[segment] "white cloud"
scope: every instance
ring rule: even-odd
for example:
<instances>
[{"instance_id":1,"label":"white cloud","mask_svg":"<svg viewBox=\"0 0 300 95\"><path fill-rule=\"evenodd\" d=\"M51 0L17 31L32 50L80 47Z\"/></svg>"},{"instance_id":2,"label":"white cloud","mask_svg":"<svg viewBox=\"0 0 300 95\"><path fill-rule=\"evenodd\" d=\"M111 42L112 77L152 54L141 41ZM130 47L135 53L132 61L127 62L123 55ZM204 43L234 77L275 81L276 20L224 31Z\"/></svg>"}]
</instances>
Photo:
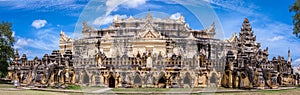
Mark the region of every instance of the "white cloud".
<instances>
[{"instance_id":1,"label":"white cloud","mask_svg":"<svg viewBox=\"0 0 300 95\"><path fill-rule=\"evenodd\" d=\"M104 16L96 18L93 23L95 25L100 25L98 26L105 25L111 23L112 23L112 22L114 18L114 16L110 15L108 16L106 16L102 17ZM120 19L124 19L127 18L127 15L117 15Z\"/></svg>"},{"instance_id":2,"label":"white cloud","mask_svg":"<svg viewBox=\"0 0 300 95\"><path fill-rule=\"evenodd\" d=\"M4 6L9 10L21 9L21 11L28 11L33 12L31 11L44 12L55 12L60 14L61 15L73 16L77 17L79 16L81 11L77 11L80 10L90 1L88 0L2 0L4 1L0 1L0 5L3 6Z\"/></svg>"},{"instance_id":3,"label":"white cloud","mask_svg":"<svg viewBox=\"0 0 300 95\"><path fill-rule=\"evenodd\" d=\"M124 5L129 8L135 8L146 3L146 0L128 0L128 1L123 3L123 5Z\"/></svg>"},{"instance_id":4,"label":"white cloud","mask_svg":"<svg viewBox=\"0 0 300 95\"><path fill-rule=\"evenodd\" d=\"M223 8L236 11L244 14L253 15L258 15L256 14L255 13L255 9L259 9L258 6L255 5L255 4L248 2L247 3L243 0L202 0L209 3L210 3L212 7L216 8L225 9Z\"/></svg>"},{"instance_id":5,"label":"white cloud","mask_svg":"<svg viewBox=\"0 0 300 95\"><path fill-rule=\"evenodd\" d=\"M171 15L170 18L171 19L179 19L181 15L181 14L177 12L177 13Z\"/></svg>"},{"instance_id":6,"label":"white cloud","mask_svg":"<svg viewBox=\"0 0 300 95\"><path fill-rule=\"evenodd\" d=\"M28 39L19 37L17 37L17 40L14 46L15 49L18 49L23 47L27 45L32 42L32 39Z\"/></svg>"},{"instance_id":7,"label":"white cloud","mask_svg":"<svg viewBox=\"0 0 300 95\"><path fill-rule=\"evenodd\" d=\"M63 9L76 9L81 8L85 5L83 3L89 1L82 1L82 3L77 3L76 0L7 0L2 2L4 6L9 6L14 9L32 9L43 8L50 9L54 8Z\"/></svg>"},{"instance_id":8,"label":"white cloud","mask_svg":"<svg viewBox=\"0 0 300 95\"><path fill-rule=\"evenodd\" d=\"M14 46L14 48L19 50L20 52L18 53L24 53L30 58L34 58L35 56L42 57L44 54L49 53L47 54L51 53L52 50L56 50L59 49L59 30L55 28L49 28L45 29L41 29L37 31L33 32L35 37L36 38L29 38L16 36L16 42Z\"/></svg>"},{"instance_id":9,"label":"white cloud","mask_svg":"<svg viewBox=\"0 0 300 95\"><path fill-rule=\"evenodd\" d=\"M12 37L15 37L15 31L12 31Z\"/></svg>"},{"instance_id":10,"label":"white cloud","mask_svg":"<svg viewBox=\"0 0 300 95\"><path fill-rule=\"evenodd\" d=\"M300 58L297 59L292 62L293 64L293 66L297 66L300 65ZM299 69L300 69L300 68L299 67Z\"/></svg>"},{"instance_id":11,"label":"white cloud","mask_svg":"<svg viewBox=\"0 0 300 95\"><path fill-rule=\"evenodd\" d=\"M34 20L31 25L37 29L44 27L47 23L47 21L46 20L42 20L38 19L40 20Z\"/></svg>"},{"instance_id":12,"label":"white cloud","mask_svg":"<svg viewBox=\"0 0 300 95\"><path fill-rule=\"evenodd\" d=\"M272 42L284 39L284 37L282 36L276 36L267 40L270 41Z\"/></svg>"},{"instance_id":13,"label":"white cloud","mask_svg":"<svg viewBox=\"0 0 300 95\"><path fill-rule=\"evenodd\" d=\"M113 11L117 11L118 9L118 5L123 5L127 8L135 8L146 3L147 0L107 0L106 5L106 15L110 15L108 14Z\"/></svg>"},{"instance_id":14,"label":"white cloud","mask_svg":"<svg viewBox=\"0 0 300 95\"><path fill-rule=\"evenodd\" d=\"M117 10L117 6L121 4L121 3L125 1L119 0L107 0L106 3L106 15L109 15L109 13L115 10Z\"/></svg>"}]
</instances>

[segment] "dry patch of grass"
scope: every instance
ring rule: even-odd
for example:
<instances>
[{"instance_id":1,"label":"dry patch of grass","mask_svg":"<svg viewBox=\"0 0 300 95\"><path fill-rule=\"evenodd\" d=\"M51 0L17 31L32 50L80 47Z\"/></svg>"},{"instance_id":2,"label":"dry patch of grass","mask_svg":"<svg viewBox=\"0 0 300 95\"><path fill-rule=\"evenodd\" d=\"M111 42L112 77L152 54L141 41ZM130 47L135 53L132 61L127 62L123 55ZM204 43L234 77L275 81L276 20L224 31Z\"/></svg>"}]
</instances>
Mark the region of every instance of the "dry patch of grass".
<instances>
[{"instance_id":1,"label":"dry patch of grass","mask_svg":"<svg viewBox=\"0 0 300 95\"><path fill-rule=\"evenodd\" d=\"M195 91L195 88L115 88L110 91L117 92L190 92Z\"/></svg>"},{"instance_id":2,"label":"dry patch of grass","mask_svg":"<svg viewBox=\"0 0 300 95\"><path fill-rule=\"evenodd\" d=\"M0 95L84 95L81 93L68 93L54 92L42 91L28 90L18 90L16 91L1 91Z\"/></svg>"},{"instance_id":3,"label":"dry patch of grass","mask_svg":"<svg viewBox=\"0 0 300 95\"><path fill-rule=\"evenodd\" d=\"M299 95L300 93L300 88L296 88L294 89L278 90L262 90L256 91L242 92L222 93L215 93L215 95Z\"/></svg>"},{"instance_id":4,"label":"dry patch of grass","mask_svg":"<svg viewBox=\"0 0 300 95\"><path fill-rule=\"evenodd\" d=\"M0 84L0 88L14 88L16 87L11 84Z\"/></svg>"}]
</instances>

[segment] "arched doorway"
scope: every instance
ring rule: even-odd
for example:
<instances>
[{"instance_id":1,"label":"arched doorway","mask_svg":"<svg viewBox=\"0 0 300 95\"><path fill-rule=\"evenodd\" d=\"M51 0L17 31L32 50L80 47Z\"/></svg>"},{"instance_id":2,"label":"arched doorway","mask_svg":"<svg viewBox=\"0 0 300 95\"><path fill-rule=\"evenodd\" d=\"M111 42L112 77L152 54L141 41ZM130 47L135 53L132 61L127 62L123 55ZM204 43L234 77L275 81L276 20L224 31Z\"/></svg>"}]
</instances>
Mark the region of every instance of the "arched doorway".
<instances>
[{"instance_id":1,"label":"arched doorway","mask_svg":"<svg viewBox=\"0 0 300 95\"><path fill-rule=\"evenodd\" d=\"M190 74L191 73L186 73L183 81L185 85L186 84L190 86L191 83Z\"/></svg>"},{"instance_id":2,"label":"arched doorway","mask_svg":"<svg viewBox=\"0 0 300 95\"><path fill-rule=\"evenodd\" d=\"M83 76L83 84L88 84L89 82L89 77L85 71L82 76Z\"/></svg>"},{"instance_id":3,"label":"arched doorway","mask_svg":"<svg viewBox=\"0 0 300 95\"><path fill-rule=\"evenodd\" d=\"M134 83L135 87L141 87L142 85L142 80L139 75L136 75L134 79Z\"/></svg>"},{"instance_id":4,"label":"arched doorway","mask_svg":"<svg viewBox=\"0 0 300 95\"><path fill-rule=\"evenodd\" d=\"M97 75L95 78L96 85L100 85L100 76Z\"/></svg>"},{"instance_id":5,"label":"arched doorway","mask_svg":"<svg viewBox=\"0 0 300 95\"><path fill-rule=\"evenodd\" d=\"M108 78L108 87L113 88L115 87L115 79L111 73Z\"/></svg>"},{"instance_id":6,"label":"arched doorway","mask_svg":"<svg viewBox=\"0 0 300 95\"><path fill-rule=\"evenodd\" d=\"M161 73L159 78L158 81L158 87L161 88L166 88L166 81L165 77L163 73Z\"/></svg>"},{"instance_id":7,"label":"arched doorway","mask_svg":"<svg viewBox=\"0 0 300 95\"><path fill-rule=\"evenodd\" d=\"M210 79L210 83L215 83L213 84L217 83L217 77L216 73L213 73Z\"/></svg>"}]
</instances>

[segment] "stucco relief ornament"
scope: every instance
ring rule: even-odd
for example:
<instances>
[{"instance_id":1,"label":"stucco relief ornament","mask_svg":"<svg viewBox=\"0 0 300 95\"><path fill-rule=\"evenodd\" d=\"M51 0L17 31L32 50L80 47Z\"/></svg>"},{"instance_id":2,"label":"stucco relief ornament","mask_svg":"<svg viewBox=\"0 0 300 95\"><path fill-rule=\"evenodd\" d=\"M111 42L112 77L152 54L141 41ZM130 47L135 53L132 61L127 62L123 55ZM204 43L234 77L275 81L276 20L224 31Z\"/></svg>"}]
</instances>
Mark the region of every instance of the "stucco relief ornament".
<instances>
[{"instance_id":1,"label":"stucco relief ornament","mask_svg":"<svg viewBox=\"0 0 300 95\"><path fill-rule=\"evenodd\" d=\"M90 26L86 23L88 22L83 22L83 27L82 31L89 32L90 31L94 31L96 29L94 29Z\"/></svg>"},{"instance_id":2,"label":"stucco relief ornament","mask_svg":"<svg viewBox=\"0 0 300 95\"><path fill-rule=\"evenodd\" d=\"M101 52L97 54L96 57L96 63L98 67L102 67L102 63L105 57L105 54Z\"/></svg>"},{"instance_id":3,"label":"stucco relief ornament","mask_svg":"<svg viewBox=\"0 0 300 95\"><path fill-rule=\"evenodd\" d=\"M149 54L147 60L147 67L150 68L152 67L153 61L151 55L152 54Z\"/></svg>"}]
</instances>

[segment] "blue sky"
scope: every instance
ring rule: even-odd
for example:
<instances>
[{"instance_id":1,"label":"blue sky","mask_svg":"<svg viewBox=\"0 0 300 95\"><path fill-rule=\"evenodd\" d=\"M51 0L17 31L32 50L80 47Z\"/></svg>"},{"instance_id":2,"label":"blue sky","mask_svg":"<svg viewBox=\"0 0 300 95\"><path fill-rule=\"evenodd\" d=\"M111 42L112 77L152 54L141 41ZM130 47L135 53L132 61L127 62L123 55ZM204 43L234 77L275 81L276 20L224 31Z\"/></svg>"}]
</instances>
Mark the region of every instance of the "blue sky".
<instances>
[{"instance_id":1,"label":"blue sky","mask_svg":"<svg viewBox=\"0 0 300 95\"><path fill-rule=\"evenodd\" d=\"M36 56L41 57L46 53L50 53L54 49L58 49L59 39L59 35L60 29L73 38L74 31L80 31L81 21L87 21L89 25L99 29L102 28L107 27L115 14L119 14L120 17L127 18L130 16L139 17L145 15L148 9L150 9L154 16L165 18L177 18L181 15L185 16L185 21L194 29L202 29L207 26L201 24L202 21L195 21L196 18L188 7L172 2L161 0L130 0L130 2L122 1L118 0L98 1L96 3L89 0L0 0L0 20L11 22L13 23L13 29L16 42L14 47L18 49L20 53L26 53L29 58L33 58ZM287 57L287 50L290 48L294 65L300 64L300 39L296 38L292 33L292 15L294 14L289 12L289 6L291 6L295 0L214 0L205 0L201 1L197 0L189 0L189 2L184 2L181 0L176 1L184 3L187 5L194 6L191 2L208 4L214 11L217 15L224 32L224 38L230 38L233 33L239 33L243 20L245 17L249 18L250 22L257 37L257 42L260 42L263 48L269 47L270 58L280 55ZM199 9L200 15L203 19L204 18L212 15L206 12L206 9ZM82 11L95 10L91 12L86 12L91 15L86 16L80 15ZM101 6L99 7L88 7L90 6Z\"/></svg>"}]
</instances>

